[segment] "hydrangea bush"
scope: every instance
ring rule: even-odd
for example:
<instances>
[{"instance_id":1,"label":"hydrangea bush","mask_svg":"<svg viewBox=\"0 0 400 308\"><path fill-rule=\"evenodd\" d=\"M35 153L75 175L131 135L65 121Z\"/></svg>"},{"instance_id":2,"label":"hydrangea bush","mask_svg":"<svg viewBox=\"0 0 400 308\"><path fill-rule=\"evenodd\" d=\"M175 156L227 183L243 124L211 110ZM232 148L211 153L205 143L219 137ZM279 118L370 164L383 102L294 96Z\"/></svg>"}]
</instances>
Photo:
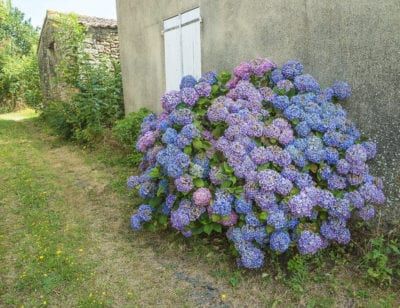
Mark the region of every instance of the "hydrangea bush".
<instances>
[{"instance_id":1,"label":"hydrangea bush","mask_svg":"<svg viewBox=\"0 0 400 308\"><path fill-rule=\"evenodd\" d=\"M158 116L153 114L144 119L136 148L145 155L140 167L142 174L128 178L128 187L137 189L144 203L131 218L132 229L138 230L145 226L151 229L172 227L187 237L197 234L225 233L235 249L240 267L261 268L265 261L265 251L270 250L279 253L296 250L301 254L314 254L333 243L347 244L350 240L349 222L357 219L370 220L375 214L375 205L384 204L385 198L382 189L382 181L369 173L368 161L374 158L377 145L362 138L358 129L348 118L339 101L346 100L352 93L346 82L335 82L332 87L322 89L312 76L303 72L303 65L297 61L289 61L280 68L269 59L258 59L250 62L244 62L235 68L233 74L208 72L198 80L191 76L184 76L179 90L167 92L160 100L164 111Z\"/></svg>"}]
</instances>

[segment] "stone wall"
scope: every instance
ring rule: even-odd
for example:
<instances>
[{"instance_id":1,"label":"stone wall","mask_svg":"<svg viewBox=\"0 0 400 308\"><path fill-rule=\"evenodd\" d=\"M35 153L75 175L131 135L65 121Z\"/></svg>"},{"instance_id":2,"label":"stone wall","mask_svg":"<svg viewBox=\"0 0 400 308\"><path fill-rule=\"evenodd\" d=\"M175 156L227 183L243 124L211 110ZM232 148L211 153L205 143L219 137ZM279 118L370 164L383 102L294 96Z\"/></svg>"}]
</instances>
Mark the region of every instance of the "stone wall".
<instances>
[{"instance_id":1,"label":"stone wall","mask_svg":"<svg viewBox=\"0 0 400 308\"><path fill-rule=\"evenodd\" d=\"M41 33L38 49L38 56L42 91L45 102L58 101L56 100L67 101L77 90L66 84L60 82L60 78L57 78L57 66L60 62L63 56L63 47L65 43L57 41L56 31L59 31L57 18L61 13L58 12L48 11L46 17ZM97 62L101 59L105 59L119 61L119 44L117 24L115 20L111 20L85 16L78 16L78 20L86 29L84 44L84 50L89 57L90 61Z\"/></svg>"},{"instance_id":2,"label":"stone wall","mask_svg":"<svg viewBox=\"0 0 400 308\"><path fill-rule=\"evenodd\" d=\"M117 28L99 28L89 27L87 33L86 38L84 42L85 45L84 49L87 54L95 61L101 58L110 58L114 60L119 60L119 46L118 33Z\"/></svg>"}]
</instances>

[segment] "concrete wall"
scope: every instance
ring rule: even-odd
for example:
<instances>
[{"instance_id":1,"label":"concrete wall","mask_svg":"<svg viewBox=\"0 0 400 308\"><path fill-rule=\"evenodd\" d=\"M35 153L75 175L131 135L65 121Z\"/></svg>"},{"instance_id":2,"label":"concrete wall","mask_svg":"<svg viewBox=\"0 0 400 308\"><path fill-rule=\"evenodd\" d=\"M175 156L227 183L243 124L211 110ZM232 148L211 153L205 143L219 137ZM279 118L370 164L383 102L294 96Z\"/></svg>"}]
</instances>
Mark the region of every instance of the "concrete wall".
<instances>
[{"instance_id":1,"label":"concrete wall","mask_svg":"<svg viewBox=\"0 0 400 308\"><path fill-rule=\"evenodd\" d=\"M305 70L317 78L323 86L328 86L335 80L346 80L353 86L353 97L345 106L352 118L366 135L378 141L379 156L374 166L374 173L384 176L389 197L388 206L397 207L395 215L391 215L391 210L386 211L388 217L400 218L400 120L400 0L354 0L350 1L334 0L217 0L150 0L146 1L134 0L117 0L118 15L121 43L121 55L126 111L129 112L143 106L160 111L159 98L165 87L162 27L162 20L194 7L200 6L203 21L201 37L202 51L202 71L213 70L231 69L241 61L259 56L269 57L280 64L289 59L299 59L305 66Z\"/></svg>"}]
</instances>

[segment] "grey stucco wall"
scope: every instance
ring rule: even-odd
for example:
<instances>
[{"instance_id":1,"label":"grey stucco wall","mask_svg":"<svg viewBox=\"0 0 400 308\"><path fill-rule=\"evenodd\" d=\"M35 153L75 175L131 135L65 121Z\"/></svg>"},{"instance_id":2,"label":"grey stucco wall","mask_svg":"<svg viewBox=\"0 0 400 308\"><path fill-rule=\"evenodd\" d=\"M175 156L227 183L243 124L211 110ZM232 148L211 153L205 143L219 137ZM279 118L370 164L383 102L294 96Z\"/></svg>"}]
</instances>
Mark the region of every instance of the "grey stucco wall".
<instances>
[{"instance_id":1,"label":"grey stucco wall","mask_svg":"<svg viewBox=\"0 0 400 308\"><path fill-rule=\"evenodd\" d=\"M162 20L199 5L203 21L201 35L203 71L231 69L241 61L261 56L270 58L280 64L289 59L298 59L304 63L306 71L316 77L323 86L328 86L336 80L347 80L353 87L353 98L344 104L350 116L365 134L378 142L379 155L374 165L374 173L384 177L388 199L386 213L388 221L400 219L400 89L400 0L354 0L350 1L334 0L217 0L171 0L117 0L119 30L121 41L121 55L126 111L130 112L144 106L160 112L159 98L165 87L162 27Z\"/></svg>"},{"instance_id":2,"label":"grey stucco wall","mask_svg":"<svg viewBox=\"0 0 400 308\"><path fill-rule=\"evenodd\" d=\"M117 14L120 42L120 55L121 59L125 101L125 107L126 113L145 107L156 111L160 111L159 100L161 93L165 90L164 57L164 43L162 33L162 21L179 13L199 6L199 0L169 1L165 0L159 1L154 0L148 1L131 1L117 0Z\"/></svg>"}]
</instances>

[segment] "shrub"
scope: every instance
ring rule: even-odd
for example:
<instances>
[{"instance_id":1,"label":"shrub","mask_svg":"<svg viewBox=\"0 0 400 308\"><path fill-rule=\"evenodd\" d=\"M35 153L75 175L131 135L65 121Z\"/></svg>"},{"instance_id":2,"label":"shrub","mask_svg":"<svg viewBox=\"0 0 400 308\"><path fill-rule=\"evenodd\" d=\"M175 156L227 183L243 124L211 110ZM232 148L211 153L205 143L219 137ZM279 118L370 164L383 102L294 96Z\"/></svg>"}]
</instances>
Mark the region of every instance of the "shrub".
<instances>
[{"instance_id":1,"label":"shrub","mask_svg":"<svg viewBox=\"0 0 400 308\"><path fill-rule=\"evenodd\" d=\"M367 162L377 154L375 144L361 139L360 132L347 117L346 112L337 102L350 96L351 90L347 83L337 81L332 87L322 90L313 76L303 73L303 65L297 61L289 61L279 68L269 59L259 59L251 62L244 62L235 68L233 79L228 73L207 73L196 83L190 82L194 77L183 77L181 90L166 93L161 100L164 111L160 116L150 115L143 122L137 149L145 154L141 166L142 175L128 178L128 187L137 189L144 202L131 219L132 228L138 230L144 226L152 229L165 228L170 225L185 236L203 233L225 232L239 256L238 264L247 268L260 268L264 263L266 249L278 254L291 251L310 256L334 243L345 244L350 242L349 218L368 220L374 216L374 205L383 203L382 181L370 175Z\"/></svg>"},{"instance_id":2,"label":"shrub","mask_svg":"<svg viewBox=\"0 0 400 308\"><path fill-rule=\"evenodd\" d=\"M72 139L81 143L89 143L97 141L101 138L104 129L111 129L115 122L124 116L121 77L118 63L111 70L106 61L101 63L88 65L81 67L81 74L78 91L68 102L54 102L45 107L43 111L43 116L55 130L57 134L67 139Z\"/></svg>"},{"instance_id":3,"label":"shrub","mask_svg":"<svg viewBox=\"0 0 400 308\"><path fill-rule=\"evenodd\" d=\"M135 145L137 141L140 131L141 124L145 117L149 115L150 111L146 108L142 108L136 112L133 112L129 114L123 119L116 121L115 125L113 128L113 134L120 144L130 152L128 159L130 164L137 167L143 158L143 155L135 149Z\"/></svg>"},{"instance_id":4,"label":"shrub","mask_svg":"<svg viewBox=\"0 0 400 308\"><path fill-rule=\"evenodd\" d=\"M124 119L117 120L113 128L113 134L121 144L126 146L129 148L134 148L138 138L140 132L141 124L144 118L150 114L149 110L145 108L142 108L136 112L129 113Z\"/></svg>"},{"instance_id":5,"label":"shrub","mask_svg":"<svg viewBox=\"0 0 400 308\"><path fill-rule=\"evenodd\" d=\"M36 108L41 104L41 96L39 78L38 64L36 54L36 45L38 38L38 31L29 22L24 20L24 14L16 8L12 6L10 2L0 0L0 99L0 112L8 112L26 105Z\"/></svg>"},{"instance_id":6,"label":"shrub","mask_svg":"<svg viewBox=\"0 0 400 308\"><path fill-rule=\"evenodd\" d=\"M41 114L41 116L48 124L54 131L55 133L65 139L71 139L74 133L74 129L72 124L69 120L70 116L70 110L69 105L62 102L53 102L48 104Z\"/></svg>"},{"instance_id":7,"label":"shrub","mask_svg":"<svg viewBox=\"0 0 400 308\"><path fill-rule=\"evenodd\" d=\"M66 138L75 140L82 143L94 143L102 137L105 129L111 129L116 121L124 117L122 82L120 65L108 57L92 60L85 51L84 42L86 29L79 21L78 17L74 14L62 15L57 16L58 27L55 34L56 40L63 43L63 47L60 51L62 56L56 66L57 78L57 83L74 93L71 98L63 102L54 103L44 107L45 118L49 120L51 125ZM57 113L56 119L50 119L52 113ZM60 104L56 108L54 104Z\"/></svg>"}]
</instances>

